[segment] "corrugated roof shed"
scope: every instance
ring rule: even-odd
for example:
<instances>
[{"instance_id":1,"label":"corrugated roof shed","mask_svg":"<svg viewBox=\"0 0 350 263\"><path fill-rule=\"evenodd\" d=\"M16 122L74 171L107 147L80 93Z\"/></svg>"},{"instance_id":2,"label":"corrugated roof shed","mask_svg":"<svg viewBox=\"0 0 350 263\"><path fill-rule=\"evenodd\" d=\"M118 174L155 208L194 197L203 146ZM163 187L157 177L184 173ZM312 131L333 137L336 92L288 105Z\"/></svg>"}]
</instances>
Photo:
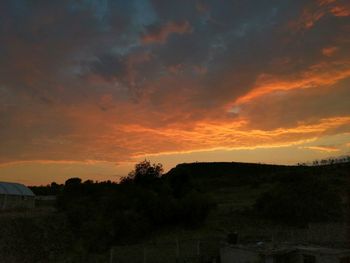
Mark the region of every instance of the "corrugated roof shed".
<instances>
[{"instance_id":1,"label":"corrugated roof shed","mask_svg":"<svg viewBox=\"0 0 350 263\"><path fill-rule=\"evenodd\" d=\"M29 196L35 196L34 194L29 188L22 184L17 183L1 182L0 183L0 194L6 195L10 195Z\"/></svg>"}]
</instances>

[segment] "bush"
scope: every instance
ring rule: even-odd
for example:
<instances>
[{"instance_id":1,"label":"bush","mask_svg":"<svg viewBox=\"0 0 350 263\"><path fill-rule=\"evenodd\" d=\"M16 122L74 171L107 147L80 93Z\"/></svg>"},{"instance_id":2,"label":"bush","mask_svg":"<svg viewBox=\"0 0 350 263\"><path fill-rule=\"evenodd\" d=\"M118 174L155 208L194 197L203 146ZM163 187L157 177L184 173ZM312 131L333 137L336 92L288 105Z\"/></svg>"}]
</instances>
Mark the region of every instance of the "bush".
<instances>
[{"instance_id":1,"label":"bush","mask_svg":"<svg viewBox=\"0 0 350 263\"><path fill-rule=\"evenodd\" d=\"M303 225L313 222L330 221L334 221L340 219L342 216L342 206L341 199L337 193L325 182L314 176L304 176L303 178L299 178L289 183L280 183L271 191L264 194L255 202L255 210L260 216L280 222L292 224Z\"/></svg>"}]
</instances>

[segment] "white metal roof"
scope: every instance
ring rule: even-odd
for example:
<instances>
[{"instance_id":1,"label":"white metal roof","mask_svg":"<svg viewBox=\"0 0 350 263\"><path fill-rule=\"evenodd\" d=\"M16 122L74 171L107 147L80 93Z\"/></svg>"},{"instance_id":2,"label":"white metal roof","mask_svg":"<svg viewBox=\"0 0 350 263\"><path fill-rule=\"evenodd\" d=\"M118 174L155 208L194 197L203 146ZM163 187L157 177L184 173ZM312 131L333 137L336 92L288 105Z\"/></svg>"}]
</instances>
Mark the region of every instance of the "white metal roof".
<instances>
[{"instance_id":1,"label":"white metal roof","mask_svg":"<svg viewBox=\"0 0 350 263\"><path fill-rule=\"evenodd\" d=\"M22 184L16 183L4 182L0 182L0 194L3 195L11 195L30 196L35 196L34 194L29 188Z\"/></svg>"}]
</instances>

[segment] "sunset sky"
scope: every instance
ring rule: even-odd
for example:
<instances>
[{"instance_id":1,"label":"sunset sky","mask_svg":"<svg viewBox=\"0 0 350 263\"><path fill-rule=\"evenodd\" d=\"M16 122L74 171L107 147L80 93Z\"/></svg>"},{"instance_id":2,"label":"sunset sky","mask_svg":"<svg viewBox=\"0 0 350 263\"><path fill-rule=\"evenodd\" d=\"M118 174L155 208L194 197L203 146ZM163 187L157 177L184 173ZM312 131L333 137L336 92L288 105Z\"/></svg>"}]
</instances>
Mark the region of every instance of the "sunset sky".
<instances>
[{"instance_id":1,"label":"sunset sky","mask_svg":"<svg viewBox=\"0 0 350 263\"><path fill-rule=\"evenodd\" d=\"M98 180L116 180L130 171L135 163L146 158L163 164L166 170L181 162L210 161L234 161L291 164L323 158L350 154L350 0L116 0L0 0L0 181L22 182L28 185L62 182L71 177Z\"/></svg>"}]
</instances>

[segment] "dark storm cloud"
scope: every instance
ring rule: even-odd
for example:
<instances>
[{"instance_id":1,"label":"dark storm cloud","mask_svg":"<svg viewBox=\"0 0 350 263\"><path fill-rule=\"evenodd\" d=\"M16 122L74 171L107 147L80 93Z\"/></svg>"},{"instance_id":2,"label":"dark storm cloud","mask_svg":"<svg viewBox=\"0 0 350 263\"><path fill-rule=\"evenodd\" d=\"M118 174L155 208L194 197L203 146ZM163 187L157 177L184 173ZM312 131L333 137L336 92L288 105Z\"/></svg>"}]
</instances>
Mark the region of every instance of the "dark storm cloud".
<instances>
[{"instance_id":1,"label":"dark storm cloud","mask_svg":"<svg viewBox=\"0 0 350 263\"><path fill-rule=\"evenodd\" d=\"M53 86L65 83L68 74L74 75L75 71L79 70L79 60L81 56L87 57L92 56L98 50L110 48L117 43L121 43L126 40L114 36L123 34L127 38L128 29L132 27L130 14L124 12L131 11L132 1L127 4L123 1L15 1L1 1L1 8L2 26L0 35L1 65L2 70L1 75L2 84L15 89L21 89L33 93L33 96L43 97L54 91Z\"/></svg>"},{"instance_id":2,"label":"dark storm cloud","mask_svg":"<svg viewBox=\"0 0 350 263\"><path fill-rule=\"evenodd\" d=\"M128 73L127 59L134 50L152 53L152 63L148 62L147 67L153 66L157 72L180 66L186 71L190 71L201 66L207 72L204 81L205 90L203 100L211 96L212 90L219 91L226 99L233 99L252 88L252 82L263 71L288 70L284 68L271 66L273 60L289 58L289 71L302 70L320 59L319 50L328 45L332 45L334 41L334 29L343 25L347 22L329 15L316 26L303 35L289 34L287 25L292 19L296 20L307 3L302 1L161 1L149 1L155 12L155 21L149 24L139 25L134 24L137 2L131 1L2 1L2 21L1 46L3 79L29 89L36 94L42 92L41 98L48 96L47 88L60 84L66 84L72 78L93 72L104 78L116 77L120 79ZM139 45L139 37L149 35L161 42L168 41L159 46L134 48ZM227 82L228 75L233 77L229 84L222 83L222 78ZM188 32L188 34L170 34L173 32ZM240 76L249 75L245 82ZM152 77L158 74L151 74L146 77ZM204 12L199 6L205 6ZM134 69L134 75L140 70ZM92 64L85 68L85 64ZM16 73L16 80L12 77Z\"/></svg>"},{"instance_id":3,"label":"dark storm cloud","mask_svg":"<svg viewBox=\"0 0 350 263\"><path fill-rule=\"evenodd\" d=\"M157 16L156 22L146 26L140 34L141 40L147 32L153 40L163 44L144 48L152 53L152 62L147 63L147 68L153 67L154 72L174 71L174 69L181 69L182 74L192 74L196 68L202 68L207 74L203 78L202 87L200 92L202 96L196 96L195 100L202 100L197 103L208 106L208 97L213 106L232 100L253 88L254 81L262 72L266 73L279 71L283 74L289 74L304 70L321 59L320 52L322 48L333 44L335 35L334 28L342 26L345 22L329 15L322 23L308 32L301 35L295 33L291 34L288 24L292 19L296 20L302 12L306 1L247 1L243 2L237 1L182 1L178 2L166 1L151 1ZM116 65L109 65L113 61L126 60L111 54L109 60L104 54L99 60L98 65L102 77L112 74L117 75L119 71L128 72ZM173 21L188 21L182 31L186 32L187 28L191 28L191 33L178 35L166 30L167 26ZM289 61L287 66L281 67L274 62L280 60ZM198 10L198 4L206 5L207 9L204 13ZM159 74L144 74L147 78L158 76ZM216 93L213 99L212 92Z\"/></svg>"},{"instance_id":4,"label":"dark storm cloud","mask_svg":"<svg viewBox=\"0 0 350 263\"><path fill-rule=\"evenodd\" d=\"M86 151L101 159L126 158L141 152L169 151L189 146L185 145L194 129L199 141L191 139L191 148L226 146L229 135L222 135L221 126L233 133L237 129L227 126L244 118L248 128L267 130L294 126L303 121L310 121L312 115L317 120L349 115L345 102L349 95L345 88L349 74L349 18L345 1L301 0L272 1L268 0L177 0L118 0L45 1L5 0L0 2L0 110L1 144L12 150L8 153L0 151L0 160L15 159L16 155L26 158L68 158L87 159ZM219 126L202 134L198 125L214 123ZM290 112L280 105L290 105L299 98L298 108ZM279 88L285 91L283 96L268 96L277 92ZM65 146L71 149L69 156L63 157ZM336 107L327 106L327 101L339 102ZM334 86L334 93L323 93ZM211 141L207 146L202 143L207 140ZM248 139L247 145L255 145Z\"/></svg>"},{"instance_id":5,"label":"dark storm cloud","mask_svg":"<svg viewBox=\"0 0 350 263\"><path fill-rule=\"evenodd\" d=\"M267 1L247 1L243 2L237 1L231 1L207 2L208 12L204 14L199 12L195 1L173 2L169 5L162 1L153 1L154 6L160 18L179 16L177 18L189 20L193 28L193 33L179 37L175 36L162 46L154 48L153 51L165 67L175 66L181 64L207 67L209 74L205 79L209 90L207 92L210 98L213 89L217 90L218 86L224 85L222 93L234 93L230 97L236 96L250 88L249 82L254 80L254 76L265 68L267 63L274 57L274 52L279 52L273 45L277 46L281 44L276 31L286 20L284 13L294 9L298 10L293 4L289 4ZM233 88L227 87L221 80L226 78L225 74L242 76L242 71L246 72L249 77L248 83L242 83L241 77L237 84L230 82ZM179 7L183 7L186 12L181 12Z\"/></svg>"}]
</instances>

